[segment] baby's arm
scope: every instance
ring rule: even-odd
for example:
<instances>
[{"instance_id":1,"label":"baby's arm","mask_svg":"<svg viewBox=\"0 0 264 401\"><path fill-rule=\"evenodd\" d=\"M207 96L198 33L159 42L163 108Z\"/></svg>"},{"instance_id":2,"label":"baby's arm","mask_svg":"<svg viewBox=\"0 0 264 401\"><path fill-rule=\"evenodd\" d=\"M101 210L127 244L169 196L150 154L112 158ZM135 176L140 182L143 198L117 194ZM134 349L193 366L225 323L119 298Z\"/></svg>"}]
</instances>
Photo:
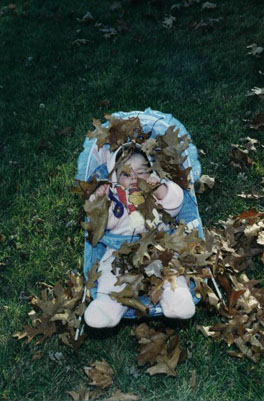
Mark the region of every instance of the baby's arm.
<instances>
[{"instance_id":1,"label":"baby's arm","mask_svg":"<svg viewBox=\"0 0 264 401\"><path fill-rule=\"evenodd\" d=\"M90 196L89 200L92 202L96 200L99 196L107 195L108 196L110 188L110 184L104 184L97 188L96 191Z\"/></svg>"},{"instance_id":2,"label":"baby's arm","mask_svg":"<svg viewBox=\"0 0 264 401\"><path fill-rule=\"evenodd\" d=\"M181 208L183 202L184 196L182 188L178 185L172 181L168 180L166 183L162 183L154 192L154 196L159 204L163 207L165 211L169 213L172 217L176 216L179 212ZM153 186L160 182L157 178L151 177L146 181Z\"/></svg>"},{"instance_id":3,"label":"baby's arm","mask_svg":"<svg viewBox=\"0 0 264 401\"><path fill-rule=\"evenodd\" d=\"M168 192L168 186L167 188L166 184L161 184L153 193L155 197L159 200L163 200L166 196ZM149 184L154 186L161 182L160 181L158 178L151 176L145 181Z\"/></svg>"}]
</instances>

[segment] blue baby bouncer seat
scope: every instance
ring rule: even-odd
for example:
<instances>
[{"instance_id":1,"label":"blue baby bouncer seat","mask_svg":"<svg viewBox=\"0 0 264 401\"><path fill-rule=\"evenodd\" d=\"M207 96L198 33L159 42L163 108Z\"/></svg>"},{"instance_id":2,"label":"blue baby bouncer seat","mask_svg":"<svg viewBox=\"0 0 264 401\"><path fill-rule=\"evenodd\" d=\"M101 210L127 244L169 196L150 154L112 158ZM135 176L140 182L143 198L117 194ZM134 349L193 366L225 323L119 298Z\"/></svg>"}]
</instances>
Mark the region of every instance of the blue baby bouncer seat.
<instances>
[{"instance_id":1,"label":"blue baby bouncer seat","mask_svg":"<svg viewBox=\"0 0 264 401\"><path fill-rule=\"evenodd\" d=\"M158 135L163 135L169 127L174 126L178 133L179 138L187 135L190 143L182 155L186 157L182 167L185 169L191 167L189 174L189 188L184 190L184 198L183 205L177 217L178 222L183 220L189 229L196 229L200 238L203 238L203 231L201 219L199 213L194 187L194 183L198 180L201 174L201 167L196 146L191 141L191 136L180 122L170 114L163 113L148 108L144 111L118 112L112 114L112 117L119 119L139 118L144 133L151 132L150 138L154 138ZM78 160L78 172L76 176L76 180L85 181L91 180L94 175L99 179L106 179L108 174L105 163L103 166L97 152L96 138L91 139L86 138L84 144L84 149L81 153ZM87 281L87 273L92 267L95 262L100 260L105 252L107 246L118 250L125 241L130 242L131 237L106 232L94 248L89 241L85 238L84 255L84 276ZM143 295L139 297L140 302L147 306L149 312L149 316L158 316L163 314L160 303L153 305L147 296ZM190 290L192 294L194 303L197 304L201 298L196 297L194 281L190 280ZM128 318L137 318L137 310L130 308L123 317ZM91 296L96 299L97 287L91 289ZM109 123L107 122L102 125L106 128ZM106 149L109 149L109 145L105 144ZM140 237L135 236L134 241Z\"/></svg>"}]
</instances>

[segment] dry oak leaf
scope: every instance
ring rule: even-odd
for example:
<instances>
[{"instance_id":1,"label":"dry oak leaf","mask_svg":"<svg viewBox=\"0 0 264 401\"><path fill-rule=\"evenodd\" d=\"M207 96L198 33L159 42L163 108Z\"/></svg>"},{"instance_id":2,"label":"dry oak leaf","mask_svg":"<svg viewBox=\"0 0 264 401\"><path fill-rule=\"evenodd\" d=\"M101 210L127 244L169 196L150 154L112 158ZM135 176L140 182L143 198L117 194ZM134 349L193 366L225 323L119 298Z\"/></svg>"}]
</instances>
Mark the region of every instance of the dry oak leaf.
<instances>
[{"instance_id":1,"label":"dry oak leaf","mask_svg":"<svg viewBox=\"0 0 264 401\"><path fill-rule=\"evenodd\" d=\"M187 135L179 136L179 129L175 130L175 126L170 126L166 131L163 136L157 136L156 139L162 148L162 152L163 154L172 158L174 163L177 164L182 165L188 156L181 154L188 148L189 140Z\"/></svg>"},{"instance_id":2,"label":"dry oak leaf","mask_svg":"<svg viewBox=\"0 0 264 401\"><path fill-rule=\"evenodd\" d=\"M150 156L154 152L158 145L156 139L150 138L148 140L144 141L141 147L141 150L148 156Z\"/></svg>"},{"instance_id":3,"label":"dry oak leaf","mask_svg":"<svg viewBox=\"0 0 264 401\"><path fill-rule=\"evenodd\" d=\"M143 217L145 221L149 220L151 223L156 218L154 210L157 209L161 210L164 215L166 213L165 212L161 206L156 203L156 199L154 198L153 193L157 188L159 186L153 186L149 184L144 180L139 178L138 182L138 186L141 191L141 196L144 197L144 202L141 202L137 207L137 209Z\"/></svg>"},{"instance_id":4,"label":"dry oak leaf","mask_svg":"<svg viewBox=\"0 0 264 401\"><path fill-rule=\"evenodd\" d=\"M215 178L211 177L207 175L202 175L195 183L195 189L196 193L204 193L206 189L206 186L210 188L211 189L214 187L215 183Z\"/></svg>"},{"instance_id":5,"label":"dry oak leaf","mask_svg":"<svg viewBox=\"0 0 264 401\"><path fill-rule=\"evenodd\" d=\"M128 142L129 138L132 141L138 138L142 132L142 128L138 117L134 117L126 119L118 119L109 115L104 115L109 121L109 137L110 149L111 151L115 150L120 146Z\"/></svg>"},{"instance_id":6,"label":"dry oak leaf","mask_svg":"<svg viewBox=\"0 0 264 401\"><path fill-rule=\"evenodd\" d=\"M72 136L74 135L74 131L75 131L73 127L72 126L68 126L66 127L60 131L58 133L59 136L63 136L67 137L68 136Z\"/></svg>"},{"instance_id":7,"label":"dry oak leaf","mask_svg":"<svg viewBox=\"0 0 264 401\"><path fill-rule=\"evenodd\" d=\"M146 372L150 374L151 376L157 374L165 374L168 376L176 376L176 372L175 370L177 366L180 357L181 351L178 345L173 352L173 354L169 357L166 355L158 355L157 358L157 364L149 368L148 368Z\"/></svg>"},{"instance_id":8,"label":"dry oak leaf","mask_svg":"<svg viewBox=\"0 0 264 401\"><path fill-rule=\"evenodd\" d=\"M207 10L214 9L216 8L216 4L214 3L206 2L204 3L203 3L201 8L204 9L209 9Z\"/></svg>"},{"instance_id":9,"label":"dry oak leaf","mask_svg":"<svg viewBox=\"0 0 264 401\"><path fill-rule=\"evenodd\" d=\"M134 287L133 289L129 283L123 290L119 292L115 292L113 291L109 294L111 298L124 305L138 310L145 314L149 313L148 312L148 309L144 304L140 302L138 298L138 294L136 293Z\"/></svg>"},{"instance_id":10,"label":"dry oak leaf","mask_svg":"<svg viewBox=\"0 0 264 401\"><path fill-rule=\"evenodd\" d=\"M257 57L263 52L264 48L260 46L256 46L258 45L254 43L255 44L252 44L248 46L247 45L247 49L252 49L247 53L250 55L257 56Z\"/></svg>"},{"instance_id":11,"label":"dry oak leaf","mask_svg":"<svg viewBox=\"0 0 264 401\"><path fill-rule=\"evenodd\" d=\"M88 290L96 286L96 282L100 276L101 276L102 272L98 272L98 263L94 263L91 270L88 270L87 275L88 275L88 279L85 284L87 289Z\"/></svg>"},{"instance_id":12,"label":"dry oak leaf","mask_svg":"<svg viewBox=\"0 0 264 401\"><path fill-rule=\"evenodd\" d=\"M91 201L86 200L84 205L84 209L86 213L88 218L88 222L82 223L83 228L88 231L88 239L92 244L92 246L96 246L99 241L103 236L105 232L107 226L108 216L108 209L110 205L110 202L105 194L97 197L96 201L91 202Z\"/></svg>"},{"instance_id":13,"label":"dry oak leaf","mask_svg":"<svg viewBox=\"0 0 264 401\"><path fill-rule=\"evenodd\" d=\"M143 264L145 258L149 259L150 261L151 257L150 254L154 247L155 248L160 249L160 247L156 241L155 236L156 232L154 231L150 231L145 233L140 234L141 239L132 244L138 246L137 250L134 254L133 259L133 264L136 268L137 267Z\"/></svg>"},{"instance_id":14,"label":"dry oak leaf","mask_svg":"<svg viewBox=\"0 0 264 401\"><path fill-rule=\"evenodd\" d=\"M67 393L72 397L74 401L90 401L97 400L103 393L103 391L99 388L93 390L89 390L87 389L83 386L81 386L78 391L69 391L65 392Z\"/></svg>"},{"instance_id":15,"label":"dry oak leaf","mask_svg":"<svg viewBox=\"0 0 264 401\"><path fill-rule=\"evenodd\" d=\"M122 393L120 389L118 389L114 392L113 392L110 398L104 399L104 401L135 401L139 400L139 397L132 393Z\"/></svg>"},{"instance_id":16,"label":"dry oak leaf","mask_svg":"<svg viewBox=\"0 0 264 401\"><path fill-rule=\"evenodd\" d=\"M87 181L83 181L75 179L74 180L73 184L70 188L70 190L72 193L76 193L77 195L82 196L85 198L88 198L96 189L98 185L98 182L96 177L94 175L91 180ZM104 183L108 182L101 181L100 182Z\"/></svg>"},{"instance_id":17,"label":"dry oak leaf","mask_svg":"<svg viewBox=\"0 0 264 401\"><path fill-rule=\"evenodd\" d=\"M170 329L166 329L166 332L158 331L153 328L149 327L145 322L133 328L131 334L137 338L139 342L140 346L140 352L137 358L138 365L142 366L148 363L152 366L156 361L158 356L161 352L164 345L170 336L174 331Z\"/></svg>"},{"instance_id":18,"label":"dry oak leaf","mask_svg":"<svg viewBox=\"0 0 264 401\"><path fill-rule=\"evenodd\" d=\"M247 96L251 96L255 95L259 97L259 99L263 101L264 99L264 88L255 87L251 89L246 95Z\"/></svg>"},{"instance_id":19,"label":"dry oak leaf","mask_svg":"<svg viewBox=\"0 0 264 401\"><path fill-rule=\"evenodd\" d=\"M98 149L99 149L107 143L109 142L109 129L102 126L100 120L94 118L92 122L96 129L94 130L96 131L88 131L87 136L90 139L94 139L95 137L97 141L96 141Z\"/></svg>"},{"instance_id":20,"label":"dry oak leaf","mask_svg":"<svg viewBox=\"0 0 264 401\"><path fill-rule=\"evenodd\" d=\"M165 28L170 29L173 27L176 20L177 19L173 16L171 15L166 17L165 17L163 21L162 20L162 24Z\"/></svg>"},{"instance_id":21,"label":"dry oak leaf","mask_svg":"<svg viewBox=\"0 0 264 401\"><path fill-rule=\"evenodd\" d=\"M91 367L84 367L84 370L86 374L92 382L88 384L91 385L97 386L103 388L110 387L113 383L113 378L114 372L111 366L105 361L100 361L96 360L95 362L91 363Z\"/></svg>"},{"instance_id":22,"label":"dry oak leaf","mask_svg":"<svg viewBox=\"0 0 264 401\"><path fill-rule=\"evenodd\" d=\"M23 338L27 337L27 343L30 343L34 337L39 335L41 334L44 336L36 342L41 345L46 338L50 338L57 330L56 325L54 322L50 322L50 319L44 316L42 316L40 321L38 327L24 326L24 331L15 333L13 337L18 339L19 340L23 339Z\"/></svg>"}]
</instances>

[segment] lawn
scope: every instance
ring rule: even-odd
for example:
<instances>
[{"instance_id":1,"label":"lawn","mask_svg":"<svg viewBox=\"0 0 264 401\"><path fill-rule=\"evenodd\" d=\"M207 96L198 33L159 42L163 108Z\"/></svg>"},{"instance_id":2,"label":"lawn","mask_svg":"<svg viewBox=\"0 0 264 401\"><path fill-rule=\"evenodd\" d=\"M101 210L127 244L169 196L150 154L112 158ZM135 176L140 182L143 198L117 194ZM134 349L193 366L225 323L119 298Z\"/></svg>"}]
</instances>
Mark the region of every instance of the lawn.
<instances>
[{"instance_id":1,"label":"lawn","mask_svg":"<svg viewBox=\"0 0 264 401\"><path fill-rule=\"evenodd\" d=\"M1 154L0 175L0 245L1 249L0 260L0 398L4 400L71 400L67 391L78 390L82 384L90 388L83 368L95 360L106 360L115 371L113 387L105 392L103 397L108 398L117 387L125 393L134 393L142 400L264 400L264 362L253 363L250 359L233 358L227 354L227 344L206 338L195 329L197 325L209 325L219 319L200 305L195 316L189 321L164 322L176 330L182 340L193 342L192 356L178 366L176 377L146 374L146 367L137 367L138 344L130 334L134 322L123 320L118 327L102 331L86 328L88 338L76 352L67 347L55 335L39 346L34 338L29 344L11 337L28 323L29 299L32 294L40 296L43 282L53 286L55 282L63 283L68 270L82 271L83 232L77 220L82 201L69 190L77 169L77 161L87 131L92 129L92 118L105 120L104 115L119 111L144 110L148 107L174 116L184 124L199 150L203 173L215 178L216 183L213 189L197 195L203 227L214 227L219 221L253 208L263 212L263 198L256 196L252 199L236 196L244 192L263 194L264 159L263 138L263 95L246 96L252 88L264 86L263 54L253 55L251 45L264 46L264 7L261 0L215 0L215 8L202 8L203 1L137 0L108 1L52 0L19 0L13 4L0 0L0 150ZM257 152L249 154L255 162L237 169L230 161L230 146L249 136L259 141ZM250 276L263 280L263 264L257 257ZM53 358L57 351L63 359Z\"/></svg>"}]
</instances>

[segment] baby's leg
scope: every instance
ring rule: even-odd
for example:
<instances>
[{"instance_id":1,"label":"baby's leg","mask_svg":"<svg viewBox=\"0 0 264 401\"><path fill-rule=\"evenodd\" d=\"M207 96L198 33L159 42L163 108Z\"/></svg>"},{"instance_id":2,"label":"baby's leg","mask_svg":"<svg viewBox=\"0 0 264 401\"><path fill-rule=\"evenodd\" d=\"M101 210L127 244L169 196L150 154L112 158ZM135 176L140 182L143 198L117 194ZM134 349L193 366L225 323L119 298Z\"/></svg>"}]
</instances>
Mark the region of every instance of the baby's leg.
<instances>
[{"instance_id":1,"label":"baby's leg","mask_svg":"<svg viewBox=\"0 0 264 401\"><path fill-rule=\"evenodd\" d=\"M119 303L111 298L108 294L113 291L116 292L120 292L125 288L126 284L119 286L115 286L117 279L115 275L111 273L112 265L111 265L114 258L112 255L113 250L108 250L100 262L99 269L102 273L98 280L97 294L97 298L90 303L87 308L85 312L84 318L87 325L97 328L112 327L116 326L118 324L128 308Z\"/></svg>"},{"instance_id":2,"label":"baby's leg","mask_svg":"<svg viewBox=\"0 0 264 401\"><path fill-rule=\"evenodd\" d=\"M173 291L169 282L165 282L163 286L163 293L160 301L163 312L165 316L171 318L186 319L190 318L194 315L195 311L195 307L192 296L187 284L186 280L184 276L179 276L177 279L177 288Z\"/></svg>"}]
</instances>

